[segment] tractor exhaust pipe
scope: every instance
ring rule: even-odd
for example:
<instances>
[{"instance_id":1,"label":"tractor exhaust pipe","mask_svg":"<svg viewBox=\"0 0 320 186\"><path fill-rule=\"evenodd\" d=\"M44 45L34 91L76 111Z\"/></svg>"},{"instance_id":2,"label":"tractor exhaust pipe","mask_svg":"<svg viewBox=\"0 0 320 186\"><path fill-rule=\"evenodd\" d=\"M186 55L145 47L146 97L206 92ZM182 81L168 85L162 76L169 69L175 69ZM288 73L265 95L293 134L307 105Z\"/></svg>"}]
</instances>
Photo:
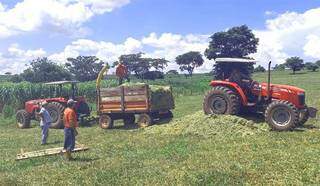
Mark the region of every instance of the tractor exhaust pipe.
<instances>
[{"instance_id":1,"label":"tractor exhaust pipe","mask_svg":"<svg viewBox=\"0 0 320 186\"><path fill-rule=\"evenodd\" d=\"M268 94L267 99L268 103L271 99L271 84L270 86L271 82L271 60L268 65L268 79L267 92Z\"/></svg>"}]
</instances>

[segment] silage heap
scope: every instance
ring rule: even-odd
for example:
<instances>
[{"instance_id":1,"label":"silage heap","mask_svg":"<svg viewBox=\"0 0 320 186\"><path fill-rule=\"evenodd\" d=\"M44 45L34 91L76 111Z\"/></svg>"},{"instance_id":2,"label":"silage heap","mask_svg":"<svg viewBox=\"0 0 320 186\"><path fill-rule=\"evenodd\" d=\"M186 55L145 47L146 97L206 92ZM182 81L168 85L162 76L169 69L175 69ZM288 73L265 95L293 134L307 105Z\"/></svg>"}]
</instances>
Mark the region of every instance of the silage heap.
<instances>
[{"instance_id":1,"label":"silage heap","mask_svg":"<svg viewBox=\"0 0 320 186\"><path fill-rule=\"evenodd\" d=\"M267 124L256 124L253 122L236 116L222 115L205 115L202 110L195 113L173 121L169 123L161 125L155 125L151 127L145 128L146 133L160 134L183 135L193 135L205 137L210 137L220 135L227 136L241 136L252 135L264 132L269 130Z\"/></svg>"}]
</instances>

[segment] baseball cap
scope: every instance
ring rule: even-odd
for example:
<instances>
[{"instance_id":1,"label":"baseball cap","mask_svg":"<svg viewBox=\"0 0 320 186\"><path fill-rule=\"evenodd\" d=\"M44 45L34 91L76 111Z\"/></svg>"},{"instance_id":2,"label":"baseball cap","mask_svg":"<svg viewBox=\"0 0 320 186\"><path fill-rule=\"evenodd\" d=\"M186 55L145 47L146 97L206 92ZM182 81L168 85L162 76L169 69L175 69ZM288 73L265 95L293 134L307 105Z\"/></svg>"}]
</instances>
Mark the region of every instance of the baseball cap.
<instances>
[{"instance_id":1,"label":"baseball cap","mask_svg":"<svg viewBox=\"0 0 320 186\"><path fill-rule=\"evenodd\" d=\"M74 104L78 102L72 99L69 99L67 102L67 104Z\"/></svg>"}]
</instances>

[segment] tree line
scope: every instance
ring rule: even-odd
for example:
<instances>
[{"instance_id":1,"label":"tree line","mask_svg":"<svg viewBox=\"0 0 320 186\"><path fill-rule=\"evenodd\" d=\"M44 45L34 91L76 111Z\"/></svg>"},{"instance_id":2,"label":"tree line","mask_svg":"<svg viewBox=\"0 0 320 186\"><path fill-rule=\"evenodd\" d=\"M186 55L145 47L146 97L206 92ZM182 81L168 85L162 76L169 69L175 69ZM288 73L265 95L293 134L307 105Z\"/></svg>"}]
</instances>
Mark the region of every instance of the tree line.
<instances>
[{"instance_id":1,"label":"tree line","mask_svg":"<svg viewBox=\"0 0 320 186\"><path fill-rule=\"evenodd\" d=\"M109 64L94 56L79 56L75 58L68 58L66 64L60 65L45 57L32 60L26 69L21 74L11 75L11 81L15 82L26 81L38 83L39 82L44 82L66 80L91 81L96 79L103 66ZM249 55L257 52L257 47L259 43L259 39L255 37L251 29L250 29L245 25L231 28L229 30L215 33L211 36L208 47L204 52L204 56L209 60L223 57L240 58L250 58ZM129 73L140 79L152 79L152 80L164 77L163 71L167 66L169 61L163 58L155 58L145 57L141 51L140 53L121 55L116 62L113 62L112 67L116 67L120 62L126 66ZM175 62L179 67L180 71L184 71L188 73L188 76L192 76L195 69L203 65L204 61L202 54L197 51L192 51L179 55L175 58ZM298 57L287 58L286 63L274 66L274 70L279 70L287 68L293 69L293 73L304 68L304 67L315 72L320 66L320 61L313 63L304 63L303 60ZM252 71L257 72L264 72L265 68L259 65ZM167 74L178 74L178 70L169 70Z\"/></svg>"}]
</instances>

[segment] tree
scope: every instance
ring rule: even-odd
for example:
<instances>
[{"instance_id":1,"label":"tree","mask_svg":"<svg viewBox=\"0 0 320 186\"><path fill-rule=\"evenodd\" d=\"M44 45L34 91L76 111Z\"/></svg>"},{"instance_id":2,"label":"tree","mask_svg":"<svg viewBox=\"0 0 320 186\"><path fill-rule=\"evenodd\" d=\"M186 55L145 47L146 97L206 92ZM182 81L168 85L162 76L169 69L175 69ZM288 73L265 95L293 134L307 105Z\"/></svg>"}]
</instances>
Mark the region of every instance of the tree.
<instances>
[{"instance_id":1,"label":"tree","mask_svg":"<svg viewBox=\"0 0 320 186\"><path fill-rule=\"evenodd\" d=\"M76 58L69 58L66 60L70 63L66 63L66 66L67 68L72 74L75 78L77 80L82 82L87 81L91 81L96 79L100 71L103 68L104 64L105 63L95 56L79 56Z\"/></svg>"},{"instance_id":2,"label":"tree","mask_svg":"<svg viewBox=\"0 0 320 186\"><path fill-rule=\"evenodd\" d=\"M193 51L177 56L175 60L178 65L180 66L180 70L183 71L185 70L188 71L189 75L192 76L194 69L201 66L204 62L204 61L200 52L196 52Z\"/></svg>"},{"instance_id":3,"label":"tree","mask_svg":"<svg viewBox=\"0 0 320 186\"><path fill-rule=\"evenodd\" d=\"M169 70L166 74L170 75L170 74L174 75L178 75L180 73L176 70Z\"/></svg>"},{"instance_id":4,"label":"tree","mask_svg":"<svg viewBox=\"0 0 320 186\"><path fill-rule=\"evenodd\" d=\"M293 70L293 74L295 74L296 71L298 71L302 70L304 66L303 61L303 59L301 59L298 57L293 57L286 59L285 66Z\"/></svg>"},{"instance_id":5,"label":"tree","mask_svg":"<svg viewBox=\"0 0 320 186\"><path fill-rule=\"evenodd\" d=\"M5 75L9 76L13 74L11 72L7 72L6 71Z\"/></svg>"},{"instance_id":6,"label":"tree","mask_svg":"<svg viewBox=\"0 0 320 186\"><path fill-rule=\"evenodd\" d=\"M277 71L281 71L285 70L286 66L283 64L276 64L273 68L273 70Z\"/></svg>"},{"instance_id":7,"label":"tree","mask_svg":"<svg viewBox=\"0 0 320 186\"><path fill-rule=\"evenodd\" d=\"M157 59L151 58L143 58L142 55L144 53L139 53L135 54L122 55L119 57L119 61L114 63L114 67L115 66L120 62L121 62L128 68L128 72L130 73L134 73L137 78L139 78L143 79L143 74L149 72L152 67L157 70L163 70L167 65L168 61L163 58L155 58Z\"/></svg>"},{"instance_id":8,"label":"tree","mask_svg":"<svg viewBox=\"0 0 320 186\"><path fill-rule=\"evenodd\" d=\"M25 69L21 75L21 76L24 80L35 83L42 82L58 81L65 80L70 80L71 78L71 74L65 69L61 66L58 65L52 61L45 57L42 58L38 58L34 60L32 60L29 66L26 70Z\"/></svg>"},{"instance_id":9,"label":"tree","mask_svg":"<svg viewBox=\"0 0 320 186\"><path fill-rule=\"evenodd\" d=\"M305 67L309 70L314 72L320 67L316 64L311 62L307 62L306 64L305 62Z\"/></svg>"},{"instance_id":10,"label":"tree","mask_svg":"<svg viewBox=\"0 0 320 186\"><path fill-rule=\"evenodd\" d=\"M209 59L214 59L220 57L236 57L240 58L248 56L249 54L257 52L257 47L259 40L246 25L243 25L238 27L234 27L226 31L214 33L211 37L210 36L211 40L209 43L209 47L205 50L205 56Z\"/></svg>"},{"instance_id":11,"label":"tree","mask_svg":"<svg viewBox=\"0 0 320 186\"><path fill-rule=\"evenodd\" d=\"M266 72L266 69L260 65L258 66L255 68L254 67L254 72Z\"/></svg>"},{"instance_id":12,"label":"tree","mask_svg":"<svg viewBox=\"0 0 320 186\"><path fill-rule=\"evenodd\" d=\"M319 60L314 63L320 67L320 60Z\"/></svg>"}]
</instances>

